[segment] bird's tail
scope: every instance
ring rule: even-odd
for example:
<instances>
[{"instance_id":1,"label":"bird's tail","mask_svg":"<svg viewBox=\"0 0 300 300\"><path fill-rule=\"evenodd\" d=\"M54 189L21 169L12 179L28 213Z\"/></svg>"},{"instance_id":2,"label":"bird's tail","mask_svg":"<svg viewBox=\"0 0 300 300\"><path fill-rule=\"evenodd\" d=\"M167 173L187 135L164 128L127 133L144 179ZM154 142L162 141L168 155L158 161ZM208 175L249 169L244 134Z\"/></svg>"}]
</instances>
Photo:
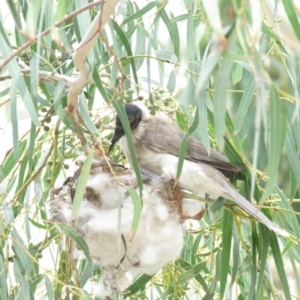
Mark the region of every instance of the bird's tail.
<instances>
[{"instance_id":1,"label":"bird's tail","mask_svg":"<svg viewBox=\"0 0 300 300\"><path fill-rule=\"evenodd\" d=\"M276 224L271 221L270 219L254 206L234 189L232 189L232 194L234 195L228 194L227 193L228 198L235 202L236 204L248 213L254 217L271 230L275 232L275 233L284 237L290 237L291 235L285 230L280 227Z\"/></svg>"}]
</instances>

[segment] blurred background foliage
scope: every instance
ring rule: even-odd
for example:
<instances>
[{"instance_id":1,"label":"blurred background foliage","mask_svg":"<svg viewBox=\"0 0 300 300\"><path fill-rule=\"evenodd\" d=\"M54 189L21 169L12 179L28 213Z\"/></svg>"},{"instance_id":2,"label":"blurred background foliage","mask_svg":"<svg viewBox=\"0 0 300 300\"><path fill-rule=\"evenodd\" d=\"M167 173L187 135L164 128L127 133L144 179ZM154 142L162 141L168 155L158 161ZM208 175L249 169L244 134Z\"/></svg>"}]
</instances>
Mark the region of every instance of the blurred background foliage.
<instances>
[{"instance_id":1,"label":"blurred background foliage","mask_svg":"<svg viewBox=\"0 0 300 300\"><path fill-rule=\"evenodd\" d=\"M246 180L236 184L249 199L263 200L265 212L299 239L300 131L299 100L299 45L300 29L297 5L290 0L274 1L270 0L170 1L137 1L123 0L117 7L115 14L87 58L94 82L83 89L79 102L82 128L92 143L95 138L101 139L103 147L107 150L115 114L110 104L143 101L153 113L165 112L173 123L186 131L192 124L198 114L198 126L191 136L201 141L208 147L214 147L225 153L232 162L247 164ZM63 181L77 156L83 153L66 111L68 86L58 75L73 76L72 54L98 11L99 5L84 11L55 26L65 16L92 2L87 0L1 1L0 26L0 84L1 135L0 194L1 208L0 233L0 299L89 299L94 297L81 288L85 281L76 281L76 274L97 276L101 273L95 265L92 270L84 260L73 262L68 259L68 247L62 247L62 239L68 245L73 240L80 243L80 237L67 230L63 236L47 219L46 202L51 188ZM237 213L215 207L200 222L200 226L195 232L186 234L185 245L180 258L153 277L144 274L127 289L127 296L135 299L295 299L300 296L300 251L295 239L285 240L275 235L253 221L241 222ZM20 49L28 41L48 29L47 35L38 36L37 43L31 42L12 59L7 60L13 51ZM126 164L116 146L112 158Z\"/></svg>"}]
</instances>

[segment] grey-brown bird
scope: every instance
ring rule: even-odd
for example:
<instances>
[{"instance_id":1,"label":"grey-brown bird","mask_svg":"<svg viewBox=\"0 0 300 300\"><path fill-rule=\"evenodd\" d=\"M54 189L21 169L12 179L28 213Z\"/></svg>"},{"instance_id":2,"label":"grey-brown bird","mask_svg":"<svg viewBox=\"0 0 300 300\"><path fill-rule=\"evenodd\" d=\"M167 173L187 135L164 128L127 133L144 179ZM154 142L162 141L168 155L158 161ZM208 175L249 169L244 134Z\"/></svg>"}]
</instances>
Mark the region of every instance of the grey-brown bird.
<instances>
[{"instance_id":1,"label":"grey-brown bird","mask_svg":"<svg viewBox=\"0 0 300 300\"><path fill-rule=\"evenodd\" d=\"M287 232L267 218L264 214L238 193L225 176L229 176L233 173L238 171L238 168L231 165L228 159L223 156L217 151L212 149L208 152L205 146L201 143L190 137L188 144L186 155L180 177L178 181L179 187L197 193L204 193L208 194L214 198L222 197L233 201L240 207L257 219L271 230L283 236L290 236ZM179 151L184 134L180 129L162 119L151 115L147 108L141 104L126 104L125 108L131 128L137 158L140 168L144 169L161 176L165 181L176 179ZM109 150L109 152L118 140L121 150L131 165L132 165L131 157L125 133L119 118L117 116L115 130Z\"/></svg>"}]
</instances>

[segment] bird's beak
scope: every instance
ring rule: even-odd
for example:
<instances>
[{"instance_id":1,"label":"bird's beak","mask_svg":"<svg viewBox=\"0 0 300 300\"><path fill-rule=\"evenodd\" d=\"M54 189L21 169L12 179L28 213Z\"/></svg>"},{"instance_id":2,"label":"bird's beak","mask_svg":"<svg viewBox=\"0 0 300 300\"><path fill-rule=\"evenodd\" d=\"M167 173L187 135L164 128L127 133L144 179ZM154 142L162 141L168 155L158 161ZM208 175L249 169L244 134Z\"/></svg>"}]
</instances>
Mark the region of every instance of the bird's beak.
<instances>
[{"instance_id":1,"label":"bird's beak","mask_svg":"<svg viewBox=\"0 0 300 300\"><path fill-rule=\"evenodd\" d=\"M129 105L125 105L125 109L128 119L129 124L131 129L132 130L136 128L140 122L142 118L142 111L137 106L128 104ZM110 147L109 147L108 151L109 153L115 144L125 133L119 118L117 116L116 121L116 125L113 138L112 138Z\"/></svg>"},{"instance_id":2,"label":"bird's beak","mask_svg":"<svg viewBox=\"0 0 300 300\"><path fill-rule=\"evenodd\" d=\"M111 141L111 145L109 146L108 153L111 151L117 141L124 135L124 131L122 127L116 126L115 129L113 137Z\"/></svg>"}]
</instances>

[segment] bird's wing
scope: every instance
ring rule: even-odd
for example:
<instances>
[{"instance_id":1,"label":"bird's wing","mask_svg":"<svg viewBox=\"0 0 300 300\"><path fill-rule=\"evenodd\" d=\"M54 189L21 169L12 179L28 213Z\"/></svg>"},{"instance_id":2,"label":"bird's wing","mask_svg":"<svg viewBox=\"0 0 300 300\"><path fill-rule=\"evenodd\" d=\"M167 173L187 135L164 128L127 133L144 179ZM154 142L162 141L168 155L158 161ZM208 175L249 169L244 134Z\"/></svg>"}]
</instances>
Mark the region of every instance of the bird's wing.
<instances>
[{"instance_id":1,"label":"bird's wing","mask_svg":"<svg viewBox=\"0 0 300 300\"><path fill-rule=\"evenodd\" d=\"M152 117L146 121L145 125L147 128L141 142L145 144L147 148L157 152L168 153L178 157L180 147L184 134L181 130L169 123L160 118ZM186 159L196 162L200 162L205 163L221 171L227 176L226 171L233 172L240 172L240 167L236 166L232 166L228 159L215 150L211 148L209 152L208 152L205 146L201 143L192 138L190 138L188 142L188 146L186 154Z\"/></svg>"}]
</instances>

